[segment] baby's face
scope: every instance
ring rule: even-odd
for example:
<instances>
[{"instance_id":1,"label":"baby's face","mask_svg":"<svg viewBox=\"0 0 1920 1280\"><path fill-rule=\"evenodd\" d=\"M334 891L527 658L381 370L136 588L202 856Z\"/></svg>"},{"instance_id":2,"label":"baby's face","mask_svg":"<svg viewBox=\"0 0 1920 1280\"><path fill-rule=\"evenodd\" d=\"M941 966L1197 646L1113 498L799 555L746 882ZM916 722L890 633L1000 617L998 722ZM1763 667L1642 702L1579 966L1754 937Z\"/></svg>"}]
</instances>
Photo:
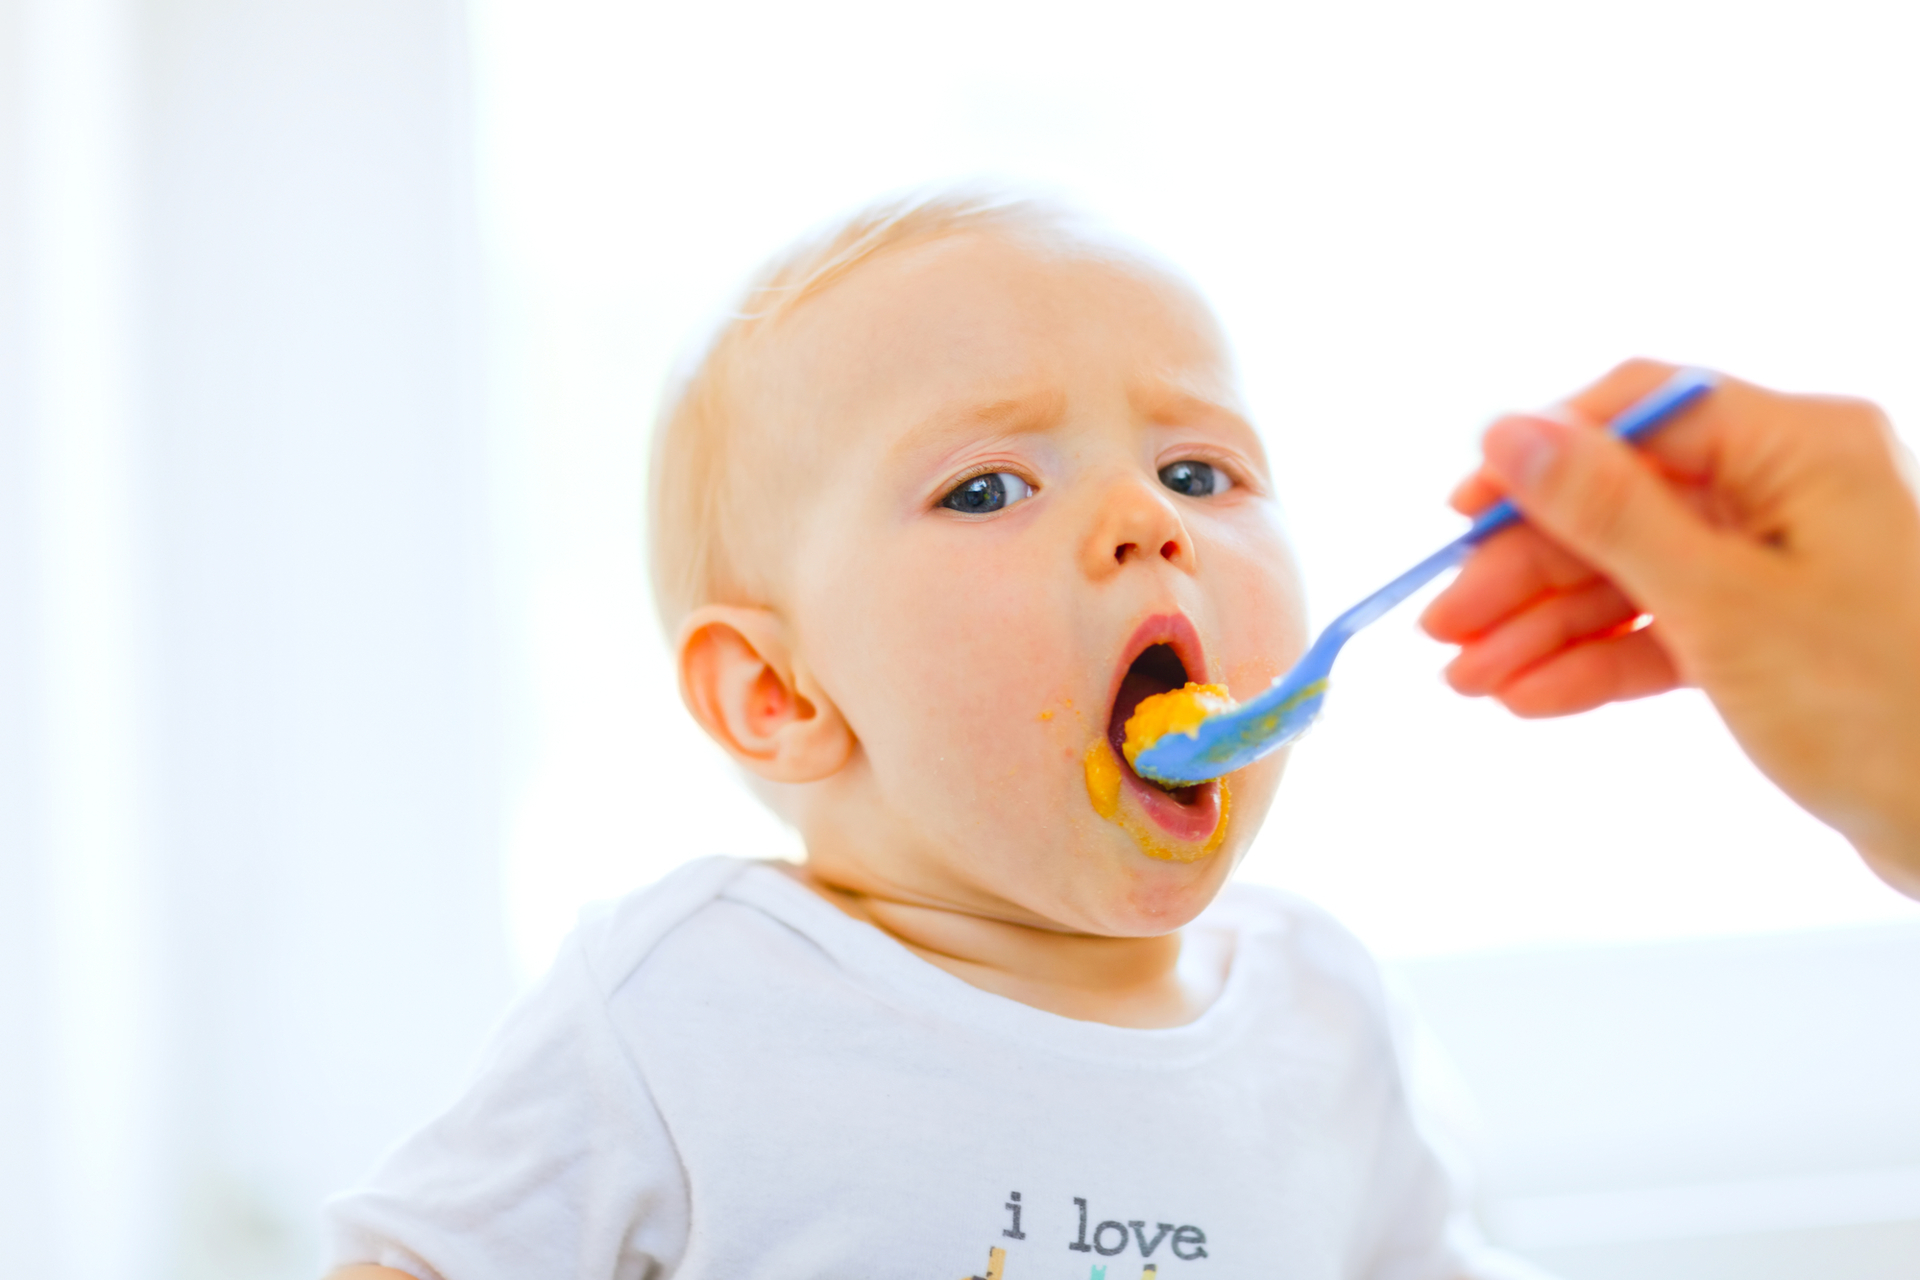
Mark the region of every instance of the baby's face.
<instances>
[{"instance_id":1,"label":"baby's face","mask_svg":"<svg viewBox=\"0 0 1920 1280\"><path fill-rule=\"evenodd\" d=\"M1186 922L1210 900L1264 817L1283 765L1275 756L1219 782L1173 795L1139 779L1116 753L1117 731L1140 698L1190 680L1223 684L1242 700L1265 688L1303 649L1301 598L1259 440L1241 414L1230 365L1208 312L1179 284L1132 264L1038 254L997 239L968 235L893 254L864 266L787 320L764 388L786 431L804 432L806 458L793 475L790 596L783 602L797 655L842 713L860 745L846 768L824 784L811 855L857 863L888 881L1027 922L1114 935L1159 934Z\"/></svg>"}]
</instances>

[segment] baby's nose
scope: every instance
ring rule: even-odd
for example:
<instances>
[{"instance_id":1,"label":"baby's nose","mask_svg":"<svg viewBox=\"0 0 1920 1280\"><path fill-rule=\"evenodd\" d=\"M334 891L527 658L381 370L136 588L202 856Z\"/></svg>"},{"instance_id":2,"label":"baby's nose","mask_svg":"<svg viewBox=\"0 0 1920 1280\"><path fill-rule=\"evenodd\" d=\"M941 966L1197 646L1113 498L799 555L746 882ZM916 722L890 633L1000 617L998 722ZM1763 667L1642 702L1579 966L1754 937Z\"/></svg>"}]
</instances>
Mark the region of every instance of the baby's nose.
<instances>
[{"instance_id":1,"label":"baby's nose","mask_svg":"<svg viewBox=\"0 0 1920 1280\"><path fill-rule=\"evenodd\" d=\"M1084 564L1090 576L1099 579L1110 576L1131 563L1150 563L1155 557L1191 572L1194 558L1191 541L1170 495L1135 479L1112 487L1105 495L1085 545Z\"/></svg>"},{"instance_id":2,"label":"baby's nose","mask_svg":"<svg viewBox=\"0 0 1920 1280\"><path fill-rule=\"evenodd\" d=\"M1124 565L1129 556L1137 556L1143 553L1137 543L1123 542L1114 549L1114 560ZM1158 552L1161 557L1169 561L1176 561L1181 553L1181 543L1175 539L1169 539L1160 545Z\"/></svg>"}]
</instances>

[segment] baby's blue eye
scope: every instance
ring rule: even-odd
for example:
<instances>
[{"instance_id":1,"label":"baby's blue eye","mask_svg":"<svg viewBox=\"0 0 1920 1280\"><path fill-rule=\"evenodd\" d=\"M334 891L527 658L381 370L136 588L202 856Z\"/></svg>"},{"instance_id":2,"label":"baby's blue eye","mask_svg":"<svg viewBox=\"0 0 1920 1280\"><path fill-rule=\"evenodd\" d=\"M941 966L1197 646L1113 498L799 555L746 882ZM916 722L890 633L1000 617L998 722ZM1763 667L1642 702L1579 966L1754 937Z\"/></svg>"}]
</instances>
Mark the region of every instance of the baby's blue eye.
<instances>
[{"instance_id":1,"label":"baby's blue eye","mask_svg":"<svg viewBox=\"0 0 1920 1280\"><path fill-rule=\"evenodd\" d=\"M1000 472L975 476L959 484L941 500L940 506L969 514L985 514L998 511L1031 496L1033 487L1014 473Z\"/></svg>"},{"instance_id":2,"label":"baby's blue eye","mask_svg":"<svg viewBox=\"0 0 1920 1280\"><path fill-rule=\"evenodd\" d=\"M1161 468L1158 473L1159 480L1168 488L1184 495L1196 497L1216 496L1232 488L1232 480L1224 470L1204 462L1194 461L1179 461Z\"/></svg>"}]
</instances>

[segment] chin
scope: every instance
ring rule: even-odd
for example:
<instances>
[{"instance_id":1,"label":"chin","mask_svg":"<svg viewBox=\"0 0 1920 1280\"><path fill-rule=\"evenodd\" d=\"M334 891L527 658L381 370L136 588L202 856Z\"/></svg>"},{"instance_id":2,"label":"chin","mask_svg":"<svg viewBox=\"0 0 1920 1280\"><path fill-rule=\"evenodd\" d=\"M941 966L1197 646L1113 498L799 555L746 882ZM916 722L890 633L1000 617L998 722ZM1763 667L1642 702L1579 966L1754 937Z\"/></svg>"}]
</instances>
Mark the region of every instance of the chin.
<instances>
[{"instance_id":1,"label":"chin","mask_svg":"<svg viewBox=\"0 0 1920 1280\"><path fill-rule=\"evenodd\" d=\"M1088 788L1099 823L1096 828L1099 853L1091 862L1100 866L1103 884L1095 911L1101 922L1098 931L1114 936L1148 936L1166 933L1186 925L1214 900L1249 844L1270 805L1285 764L1285 750L1242 771L1202 788L1186 789L1199 795L1175 796L1125 770L1122 763L1099 764L1095 752L1104 752L1109 763L1124 760L1100 742L1089 754Z\"/></svg>"},{"instance_id":2,"label":"chin","mask_svg":"<svg viewBox=\"0 0 1920 1280\"><path fill-rule=\"evenodd\" d=\"M1157 936L1178 930L1200 914L1216 897L1231 871L1233 860L1225 848L1204 859L1174 862L1145 857L1136 849L1113 841L1100 858L1106 869L1097 900L1088 904L1090 931L1117 937Z\"/></svg>"}]
</instances>

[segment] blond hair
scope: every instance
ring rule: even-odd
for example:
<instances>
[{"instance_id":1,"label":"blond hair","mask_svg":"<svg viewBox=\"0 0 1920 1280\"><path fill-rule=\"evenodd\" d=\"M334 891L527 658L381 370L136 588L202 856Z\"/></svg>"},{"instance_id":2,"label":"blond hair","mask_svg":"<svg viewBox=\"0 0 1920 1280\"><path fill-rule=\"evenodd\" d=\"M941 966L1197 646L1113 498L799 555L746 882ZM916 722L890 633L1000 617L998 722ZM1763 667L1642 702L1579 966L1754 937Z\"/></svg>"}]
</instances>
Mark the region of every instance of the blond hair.
<instances>
[{"instance_id":1,"label":"blond hair","mask_svg":"<svg viewBox=\"0 0 1920 1280\"><path fill-rule=\"evenodd\" d=\"M1049 201L961 189L930 193L876 203L801 241L760 269L691 366L669 391L655 424L648 501L649 558L656 608L670 635L690 612L708 603L767 604L774 587L767 577L767 549L747 546L743 481L749 468L767 465L767 440L756 437L746 389L751 385L756 351L786 316L863 265L887 253L967 233L989 233L1043 246L1088 248L1107 242L1075 214Z\"/></svg>"}]
</instances>

